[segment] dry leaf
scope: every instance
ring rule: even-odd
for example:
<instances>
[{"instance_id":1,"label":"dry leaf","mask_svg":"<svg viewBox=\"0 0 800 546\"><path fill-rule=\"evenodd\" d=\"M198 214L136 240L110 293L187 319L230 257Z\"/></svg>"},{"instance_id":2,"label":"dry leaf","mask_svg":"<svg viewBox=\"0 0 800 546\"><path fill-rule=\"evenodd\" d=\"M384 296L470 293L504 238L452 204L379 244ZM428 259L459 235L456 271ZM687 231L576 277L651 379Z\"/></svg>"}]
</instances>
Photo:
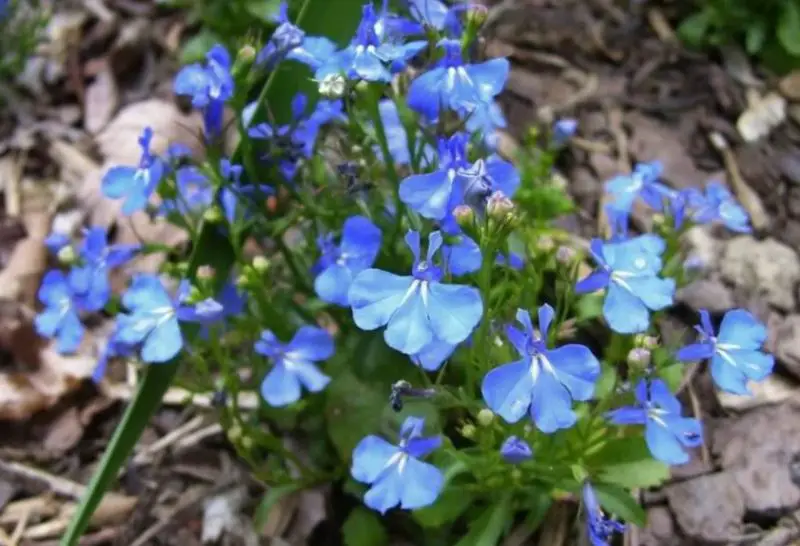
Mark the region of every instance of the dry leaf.
<instances>
[{"instance_id":1,"label":"dry leaf","mask_svg":"<svg viewBox=\"0 0 800 546\"><path fill-rule=\"evenodd\" d=\"M19 301L32 308L34 306L41 276L46 268L48 252L44 242L49 232L52 214L48 212L42 213L29 213L25 215L24 220L27 236L18 242L11 253L6 266L0 273L0 299Z\"/></svg>"},{"instance_id":2,"label":"dry leaf","mask_svg":"<svg viewBox=\"0 0 800 546\"><path fill-rule=\"evenodd\" d=\"M800 100L800 70L795 70L790 73L781 79L778 85L780 92L788 99L792 101L796 101Z\"/></svg>"},{"instance_id":3,"label":"dry leaf","mask_svg":"<svg viewBox=\"0 0 800 546\"><path fill-rule=\"evenodd\" d=\"M95 134L107 126L119 106L120 97L115 77L108 62L103 62L102 67L94 80L86 89L84 109L84 128L91 134Z\"/></svg>"},{"instance_id":4,"label":"dry leaf","mask_svg":"<svg viewBox=\"0 0 800 546\"><path fill-rule=\"evenodd\" d=\"M48 453L55 454L65 453L77 445L83 436L84 430L80 414L77 409L73 407L66 410L56 419L50 423L47 433L43 441L43 447Z\"/></svg>"},{"instance_id":5,"label":"dry leaf","mask_svg":"<svg viewBox=\"0 0 800 546\"><path fill-rule=\"evenodd\" d=\"M0 313L0 349L11 355L16 369L0 373L0 420L23 420L42 410L52 407L61 398L81 385L85 379L91 377L97 360L80 354L68 356L59 354L55 349L55 344L39 337L34 328L30 319L22 309L7 309Z\"/></svg>"},{"instance_id":6,"label":"dry leaf","mask_svg":"<svg viewBox=\"0 0 800 546\"><path fill-rule=\"evenodd\" d=\"M737 121L737 128L743 139L747 142L754 142L766 136L786 119L787 113L787 100L777 93L772 92L754 102L742 113Z\"/></svg>"}]
</instances>

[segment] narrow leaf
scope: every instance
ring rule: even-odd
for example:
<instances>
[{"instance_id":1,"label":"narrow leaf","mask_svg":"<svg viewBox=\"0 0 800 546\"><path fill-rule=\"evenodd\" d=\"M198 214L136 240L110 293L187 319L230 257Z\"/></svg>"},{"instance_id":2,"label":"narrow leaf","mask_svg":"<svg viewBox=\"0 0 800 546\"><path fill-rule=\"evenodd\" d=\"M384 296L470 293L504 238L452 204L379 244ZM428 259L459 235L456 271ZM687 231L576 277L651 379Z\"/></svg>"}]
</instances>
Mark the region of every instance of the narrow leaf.
<instances>
[{"instance_id":1,"label":"narrow leaf","mask_svg":"<svg viewBox=\"0 0 800 546\"><path fill-rule=\"evenodd\" d=\"M470 525L468 534L459 541L455 546L496 546L500 541L508 526L511 522L513 518L513 513L511 507L511 495L506 495L498 502L488 507L481 516Z\"/></svg>"}]
</instances>

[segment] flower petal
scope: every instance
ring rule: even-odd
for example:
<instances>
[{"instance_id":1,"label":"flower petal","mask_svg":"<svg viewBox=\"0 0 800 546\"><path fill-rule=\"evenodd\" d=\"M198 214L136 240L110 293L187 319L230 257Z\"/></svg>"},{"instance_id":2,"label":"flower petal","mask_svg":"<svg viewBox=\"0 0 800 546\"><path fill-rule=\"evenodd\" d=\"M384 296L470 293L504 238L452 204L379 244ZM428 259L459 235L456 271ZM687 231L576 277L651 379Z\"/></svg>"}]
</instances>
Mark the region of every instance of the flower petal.
<instances>
[{"instance_id":1,"label":"flower petal","mask_svg":"<svg viewBox=\"0 0 800 546\"><path fill-rule=\"evenodd\" d=\"M541 371L533 386L532 399L530 413L535 423L540 430L545 433L551 433L561 429L570 428L578 418L572 409L572 399L566 387L560 383L552 373L545 371Z\"/></svg>"},{"instance_id":2,"label":"flower petal","mask_svg":"<svg viewBox=\"0 0 800 546\"><path fill-rule=\"evenodd\" d=\"M334 341L330 333L321 328L306 325L299 328L292 340L287 346L285 355L287 359L295 360L314 361L320 361L325 360L333 356L335 349Z\"/></svg>"},{"instance_id":3,"label":"flower petal","mask_svg":"<svg viewBox=\"0 0 800 546\"><path fill-rule=\"evenodd\" d=\"M384 337L387 344L394 349L408 355L413 355L419 352L435 338L428 316L424 299L420 291L411 295L396 311L388 322Z\"/></svg>"},{"instance_id":4,"label":"flower petal","mask_svg":"<svg viewBox=\"0 0 800 546\"><path fill-rule=\"evenodd\" d=\"M574 400L583 401L589 400L594 392L594 387L601 370L599 362L590 349L582 345L574 344L569 344L546 352L548 359L555 369L556 377L569 391Z\"/></svg>"},{"instance_id":5,"label":"flower petal","mask_svg":"<svg viewBox=\"0 0 800 546\"><path fill-rule=\"evenodd\" d=\"M432 330L437 338L448 343L457 344L465 341L480 321L483 313L483 306L480 294L475 288L468 286L434 283L429 285L427 310Z\"/></svg>"},{"instance_id":6,"label":"flower petal","mask_svg":"<svg viewBox=\"0 0 800 546\"><path fill-rule=\"evenodd\" d=\"M349 302L348 295L353 278L351 271L343 265L339 264L334 264L324 270L314 279L314 286L315 292L323 301L343 306L347 306Z\"/></svg>"},{"instance_id":7,"label":"flower petal","mask_svg":"<svg viewBox=\"0 0 800 546\"><path fill-rule=\"evenodd\" d=\"M150 331L144 341L141 351L141 357L144 362L153 363L161 363L169 361L179 353L183 345L183 340L179 324L176 317L172 317Z\"/></svg>"},{"instance_id":8,"label":"flower petal","mask_svg":"<svg viewBox=\"0 0 800 546\"><path fill-rule=\"evenodd\" d=\"M683 449L682 445L671 431L663 425L649 418L645 428L645 440L652 455L658 460L670 465L679 465L688 462L689 456Z\"/></svg>"},{"instance_id":9,"label":"flower petal","mask_svg":"<svg viewBox=\"0 0 800 546\"><path fill-rule=\"evenodd\" d=\"M428 219L437 220L443 219L448 214L448 206L453 188L454 177L444 170L438 170L434 172L409 176L402 181L399 188L400 199L413 210Z\"/></svg>"},{"instance_id":10,"label":"flower petal","mask_svg":"<svg viewBox=\"0 0 800 546\"><path fill-rule=\"evenodd\" d=\"M509 423L514 423L520 420L526 413L531 403L533 387L533 381L530 371L530 361L522 360L516 362L505 364L491 370L484 376L481 388L483 398L489 408Z\"/></svg>"},{"instance_id":11,"label":"flower petal","mask_svg":"<svg viewBox=\"0 0 800 546\"><path fill-rule=\"evenodd\" d=\"M268 373L262 382L260 390L263 398L270 406L277 407L281 407L289 405L298 401L301 395L301 389L300 382L297 376L281 364L276 364Z\"/></svg>"},{"instance_id":12,"label":"flower petal","mask_svg":"<svg viewBox=\"0 0 800 546\"><path fill-rule=\"evenodd\" d=\"M751 349L756 350L760 349L767 337L767 331L766 327L747 311L742 309L735 309L726 313L722 321L717 338L719 343L732 345L746 349Z\"/></svg>"},{"instance_id":13,"label":"flower petal","mask_svg":"<svg viewBox=\"0 0 800 546\"><path fill-rule=\"evenodd\" d=\"M414 281L413 277L407 276L402 276L376 269L367 269L357 275L352 284L348 293L348 299L353 311L353 317L357 326L364 330L373 330L387 324L390 319L411 289Z\"/></svg>"},{"instance_id":14,"label":"flower petal","mask_svg":"<svg viewBox=\"0 0 800 546\"><path fill-rule=\"evenodd\" d=\"M626 334L644 332L649 326L649 310L642 301L627 290L613 282L609 284L603 307L603 314L611 329L616 332Z\"/></svg>"},{"instance_id":15,"label":"flower petal","mask_svg":"<svg viewBox=\"0 0 800 546\"><path fill-rule=\"evenodd\" d=\"M389 462L399 451L398 447L391 444L382 438L374 435L370 435L365 437L358 443L353 452L351 470L351 474L355 480L364 483L373 483L387 467Z\"/></svg>"},{"instance_id":16,"label":"flower petal","mask_svg":"<svg viewBox=\"0 0 800 546\"><path fill-rule=\"evenodd\" d=\"M444 484L444 476L438 468L428 463L412 458L408 460L401 476L400 504L401 508L411 510L428 506L434 503L440 494Z\"/></svg>"}]
</instances>

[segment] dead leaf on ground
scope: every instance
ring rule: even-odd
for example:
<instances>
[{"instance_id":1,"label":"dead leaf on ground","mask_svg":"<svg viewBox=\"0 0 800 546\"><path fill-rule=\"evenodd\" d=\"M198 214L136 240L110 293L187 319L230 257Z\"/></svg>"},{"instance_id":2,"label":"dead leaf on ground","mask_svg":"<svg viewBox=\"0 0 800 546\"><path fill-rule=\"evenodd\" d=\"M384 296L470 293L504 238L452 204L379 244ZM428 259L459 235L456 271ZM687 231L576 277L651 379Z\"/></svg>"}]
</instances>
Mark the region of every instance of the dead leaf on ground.
<instances>
[{"instance_id":1,"label":"dead leaf on ground","mask_svg":"<svg viewBox=\"0 0 800 546\"><path fill-rule=\"evenodd\" d=\"M766 136L775 128L785 121L787 114L787 100L778 93L772 92L763 97L756 99L740 116L736 124L739 133L746 142L754 142Z\"/></svg>"},{"instance_id":2,"label":"dead leaf on ground","mask_svg":"<svg viewBox=\"0 0 800 546\"><path fill-rule=\"evenodd\" d=\"M96 134L107 126L119 106L120 98L117 83L109 62L104 61L93 82L87 87L84 108L84 128L91 134Z\"/></svg>"},{"instance_id":3,"label":"dead leaf on ground","mask_svg":"<svg viewBox=\"0 0 800 546\"><path fill-rule=\"evenodd\" d=\"M63 397L81 385L85 379L91 377L96 364L96 359L80 354L67 356L59 354L55 349L54 343L46 341L39 337L34 328L30 317L18 306L15 313L12 308L0 315L0 355L5 354L11 362L8 370L0 372L0 420L25 420L40 411L51 407Z\"/></svg>"},{"instance_id":4,"label":"dead leaf on ground","mask_svg":"<svg viewBox=\"0 0 800 546\"><path fill-rule=\"evenodd\" d=\"M53 454L58 454L65 453L77 445L83 436L84 428L78 409L73 407L68 409L49 424L48 430L42 445L47 452Z\"/></svg>"},{"instance_id":5,"label":"dead leaf on ground","mask_svg":"<svg viewBox=\"0 0 800 546\"><path fill-rule=\"evenodd\" d=\"M6 266L0 273L0 299L19 301L31 308L35 305L36 297L41 277L47 265L47 258L48 252L44 242L49 232L53 214L49 212L29 213L25 215L24 222L27 233L26 237L18 241L10 255Z\"/></svg>"}]
</instances>

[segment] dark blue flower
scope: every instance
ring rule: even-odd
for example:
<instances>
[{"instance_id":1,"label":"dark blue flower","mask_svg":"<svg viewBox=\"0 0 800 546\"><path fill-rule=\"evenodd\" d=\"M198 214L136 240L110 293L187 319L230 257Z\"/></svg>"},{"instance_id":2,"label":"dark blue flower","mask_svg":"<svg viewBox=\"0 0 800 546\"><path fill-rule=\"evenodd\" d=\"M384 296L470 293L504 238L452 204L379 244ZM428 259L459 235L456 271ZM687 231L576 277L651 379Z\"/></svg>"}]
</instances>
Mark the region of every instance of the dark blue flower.
<instances>
[{"instance_id":1,"label":"dark blue flower","mask_svg":"<svg viewBox=\"0 0 800 546\"><path fill-rule=\"evenodd\" d=\"M164 175L164 164L159 158L152 155L150 151L150 145L153 135L152 128L146 127L143 132L139 142L142 152L139 165L135 167L129 166L118 166L110 168L103 177L101 187L103 195L112 199L125 198L121 213L128 215L145 208L152 194Z\"/></svg>"},{"instance_id":2,"label":"dark blue flower","mask_svg":"<svg viewBox=\"0 0 800 546\"><path fill-rule=\"evenodd\" d=\"M349 46L330 57L315 73L315 80L321 81L330 74L341 74L350 79L389 82L393 72L404 67L405 63L427 46L427 41L416 41L403 44L394 42L385 25L387 19L377 15L372 4L365 4L361 21L354 38ZM391 72L387 65L391 67Z\"/></svg>"},{"instance_id":3,"label":"dark blue flower","mask_svg":"<svg viewBox=\"0 0 800 546\"><path fill-rule=\"evenodd\" d=\"M454 345L464 341L480 321L483 311L483 305L479 291L470 286L446 284L441 283L443 275L442 269L433 263L435 256L442 244L442 234L437 231L429 234L426 260L420 260L420 234L410 230L405 239L415 258L411 276L402 276L376 269L366 269L354 279L349 292L349 300L356 325L365 330L373 330L385 326L384 338L389 346L408 355L414 355L418 353L435 339Z\"/></svg>"},{"instance_id":4,"label":"dark blue flower","mask_svg":"<svg viewBox=\"0 0 800 546\"><path fill-rule=\"evenodd\" d=\"M461 45L458 40L443 39L439 44L444 50L444 56L437 66L419 76L411 83L408 93L408 106L431 120L438 119L441 107L448 108L459 113L464 117L492 102L504 87L509 71L509 61L503 57L476 64L466 64L462 58Z\"/></svg>"},{"instance_id":5,"label":"dark blue flower","mask_svg":"<svg viewBox=\"0 0 800 546\"><path fill-rule=\"evenodd\" d=\"M732 393L743 395L750 394L747 381L761 381L771 373L774 366L774 356L764 353L761 349L768 336L767 328L750 313L742 309L736 309L727 312L723 318L718 334L715 333L708 310L700 310L701 322L696 328L700 334L700 341L684 347L677 352L676 356L679 361L694 361L710 359L712 377L719 388Z\"/></svg>"},{"instance_id":6,"label":"dark blue flower","mask_svg":"<svg viewBox=\"0 0 800 546\"><path fill-rule=\"evenodd\" d=\"M45 307L35 318L34 323L37 333L44 337L56 339L56 348L59 353L71 353L76 351L83 337L84 329L79 317L74 292L67 278L62 271L51 270L44 277L38 292L38 299Z\"/></svg>"},{"instance_id":7,"label":"dark blue flower","mask_svg":"<svg viewBox=\"0 0 800 546\"><path fill-rule=\"evenodd\" d=\"M140 249L140 245L128 244L108 245L106 230L101 227L94 227L87 230L80 252L80 263L69 272L69 282L73 290L76 300L83 310L96 311L102 309L109 300L111 293L109 274L111 270L124 264L133 258Z\"/></svg>"},{"instance_id":8,"label":"dark blue flower","mask_svg":"<svg viewBox=\"0 0 800 546\"><path fill-rule=\"evenodd\" d=\"M690 217L695 223L702 224L717 222L734 231L744 233L752 232L749 222L749 216L745 209L740 205L724 185L715 181L706 184L705 195L697 189L690 189L686 195L686 208Z\"/></svg>"},{"instance_id":9,"label":"dark blue flower","mask_svg":"<svg viewBox=\"0 0 800 546\"><path fill-rule=\"evenodd\" d=\"M372 265L378 254L381 244L381 230L364 216L354 216L347 219L343 226L340 244L335 245L331 233L317 242L322 254L314 269L318 272L314 282L315 292L324 301L343 306L348 306L348 294L353 278Z\"/></svg>"},{"instance_id":10,"label":"dark blue flower","mask_svg":"<svg viewBox=\"0 0 800 546\"><path fill-rule=\"evenodd\" d=\"M554 315L552 307L545 304L539 308L538 316L540 334L535 333L528 311L521 309L517 311L517 321L524 327L523 331L509 325L506 329L507 336L522 358L518 361L502 365L488 372L482 381L482 395L489 408L510 423L518 422L528 411L539 429L546 433L570 427L576 422L576 415L572 409L572 400L585 401L592 396L595 383L600 373L600 363L587 347L571 343L555 349L547 349L547 337Z\"/></svg>"},{"instance_id":11,"label":"dark blue flower","mask_svg":"<svg viewBox=\"0 0 800 546\"><path fill-rule=\"evenodd\" d=\"M222 119L225 102L232 98L234 90L234 82L231 72L232 65L230 55L224 46L217 44L207 53L205 66L198 63L192 64L182 68L176 76L174 82L174 91L177 95L190 96L193 106L202 110L206 129L206 134L210 136L218 135L222 127Z\"/></svg>"},{"instance_id":12,"label":"dark blue flower","mask_svg":"<svg viewBox=\"0 0 800 546\"><path fill-rule=\"evenodd\" d=\"M503 253L498 253L496 260L497 265L507 265L511 268L515 270L522 270L524 267L524 259L522 255L512 252L508 253L508 259Z\"/></svg>"},{"instance_id":13,"label":"dark blue flower","mask_svg":"<svg viewBox=\"0 0 800 546\"><path fill-rule=\"evenodd\" d=\"M128 313L120 313L117 317L117 341L127 345L141 345L140 355L143 361L149 363L160 363L167 362L178 354L183 346L183 338L178 321L198 322L204 324L218 320L222 314L222 306L211 298L190 306L184 303L190 292L190 284L186 281L182 281L174 298L170 297L158 277L151 274L141 274L134 277L131 285L122 298L122 304L128 309Z\"/></svg>"},{"instance_id":14,"label":"dark blue flower","mask_svg":"<svg viewBox=\"0 0 800 546\"><path fill-rule=\"evenodd\" d=\"M500 453L504 460L513 464L518 464L530 459L533 457L533 452L529 444L522 439L516 436L510 436L505 440L500 449Z\"/></svg>"},{"instance_id":15,"label":"dark blue flower","mask_svg":"<svg viewBox=\"0 0 800 546\"><path fill-rule=\"evenodd\" d=\"M608 418L616 425L645 425L645 441L651 453L655 458L667 464L675 465L687 463L690 457L683 448L700 446L703 440L701 423L697 419L682 417L680 403L661 379L654 379L649 383L643 379L637 385L635 389L636 405L617 409L608 413Z\"/></svg>"},{"instance_id":16,"label":"dark blue flower","mask_svg":"<svg viewBox=\"0 0 800 546\"><path fill-rule=\"evenodd\" d=\"M586 514L586 526L587 534L592 546L609 546L610 541L615 533L620 534L625 531L626 526L619 522L611 520L605 516L597 500L591 484L587 480L584 484L582 492L584 509Z\"/></svg>"},{"instance_id":17,"label":"dark blue flower","mask_svg":"<svg viewBox=\"0 0 800 546\"><path fill-rule=\"evenodd\" d=\"M431 505L438 497L444 485L444 476L438 468L420 460L440 446L441 437L423 437L424 418L408 417L402 425L399 445L395 446L378 436L372 435L363 438L354 449L351 474L356 481L372 485L363 498L367 506L384 514L390 509L398 505L403 509L412 510Z\"/></svg>"},{"instance_id":18,"label":"dark blue flower","mask_svg":"<svg viewBox=\"0 0 800 546\"><path fill-rule=\"evenodd\" d=\"M321 328L303 325L288 344L281 343L271 331L264 331L254 346L256 352L269 358L274 365L261 383L261 395L269 405L277 407L285 406L298 401L301 395L301 386L313 393L322 391L331 379L319 370L314 363L329 359L334 353L334 342L330 334Z\"/></svg>"},{"instance_id":19,"label":"dark blue flower","mask_svg":"<svg viewBox=\"0 0 800 546\"><path fill-rule=\"evenodd\" d=\"M629 175L620 175L613 178L606 183L606 190L610 198L609 206L618 212L629 213L636 198L641 197L646 204L658 212L662 210L676 192L659 181L663 168L660 162L655 161L648 163L641 163L636 166L633 173Z\"/></svg>"},{"instance_id":20,"label":"dark blue flower","mask_svg":"<svg viewBox=\"0 0 800 546\"><path fill-rule=\"evenodd\" d=\"M646 331L649 326L650 311L662 310L672 304L675 291L675 279L664 279L659 276L662 266L661 256L665 249L664 240L654 235L647 234L619 242L604 243L598 239L594 239L590 245L592 257L598 266L597 270L576 284L577 293L590 293L607 287L603 308L603 314L610 327L618 333L636 333Z\"/></svg>"}]
</instances>

